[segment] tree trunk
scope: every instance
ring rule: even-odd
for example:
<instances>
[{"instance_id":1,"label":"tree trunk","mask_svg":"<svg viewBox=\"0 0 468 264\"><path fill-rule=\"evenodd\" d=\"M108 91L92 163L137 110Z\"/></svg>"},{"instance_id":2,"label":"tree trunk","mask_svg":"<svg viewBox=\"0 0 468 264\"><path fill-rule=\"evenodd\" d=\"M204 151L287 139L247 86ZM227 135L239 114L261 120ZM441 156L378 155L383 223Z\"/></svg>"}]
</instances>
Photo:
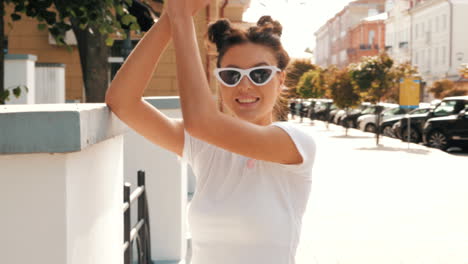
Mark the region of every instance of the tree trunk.
<instances>
[{"instance_id":1,"label":"tree trunk","mask_svg":"<svg viewBox=\"0 0 468 264\"><path fill-rule=\"evenodd\" d=\"M377 107L376 114L376 132L375 130L376 136L376 145L379 146L380 132L380 128L381 114L383 111L384 110L383 107Z\"/></svg>"},{"instance_id":2,"label":"tree trunk","mask_svg":"<svg viewBox=\"0 0 468 264\"><path fill-rule=\"evenodd\" d=\"M1 1L0 6L0 16L1 14L0 21L0 95L2 95L5 90L4 83L4 73L5 69L4 64L5 66L5 60L4 51L5 47L4 43L5 38L4 31L4 14L5 10L4 7L4 3L5 2ZM0 104L4 104L1 99Z\"/></svg>"},{"instance_id":3,"label":"tree trunk","mask_svg":"<svg viewBox=\"0 0 468 264\"><path fill-rule=\"evenodd\" d=\"M90 27L94 34L90 33L89 29L81 30L77 21L72 20L72 27L77 39L84 85L86 98L85 102L92 103L101 103L105 101L105 95L109 82L108 71L109 73L109 66L108 59L110 52L110 48L105 43L105 36L101 35L96 27Z\"/></svg>"}]
</instances>

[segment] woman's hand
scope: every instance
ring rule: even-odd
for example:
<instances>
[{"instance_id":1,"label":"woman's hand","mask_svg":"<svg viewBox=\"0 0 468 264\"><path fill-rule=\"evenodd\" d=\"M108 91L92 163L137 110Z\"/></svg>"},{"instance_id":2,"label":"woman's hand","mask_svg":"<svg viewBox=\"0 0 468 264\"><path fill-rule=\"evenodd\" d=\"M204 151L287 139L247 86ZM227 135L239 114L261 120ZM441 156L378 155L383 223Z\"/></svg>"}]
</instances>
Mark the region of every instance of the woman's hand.
<instances>
[{"instance_id":1,"label":"woman's hand","mask_svg":"<svg viewBox=\"0 0 468 264\"><path fill-rule=\"evenodd\" d=\"M167 10L168 14L172 21L172 18L185 17L189 17L194 15L201 9L210 3L210 0L168 0L167 6Z\"/></svg>"}]
</instances>

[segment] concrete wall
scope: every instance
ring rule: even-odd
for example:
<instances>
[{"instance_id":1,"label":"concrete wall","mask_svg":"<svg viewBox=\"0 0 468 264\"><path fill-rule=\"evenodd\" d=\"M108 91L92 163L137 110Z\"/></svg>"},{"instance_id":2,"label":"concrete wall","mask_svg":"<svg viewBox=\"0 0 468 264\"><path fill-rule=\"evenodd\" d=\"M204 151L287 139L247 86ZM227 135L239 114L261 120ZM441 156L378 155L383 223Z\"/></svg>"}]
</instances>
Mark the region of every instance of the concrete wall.
<instances>
[{"instance_id":1,"label":"concrete wall","mask_svg":"<svg viewBox=\"0 0 468 264\"><path fill-rule=\"evenodd\" d=\"M108 111L102 104L82 105L60 104L62 105L8 105L0 109L0 165L1 169L0 174L0 208L2 208L0 246L0 255L4 263L21 264L25 263L52 264L123 263L123 210L123 133L125 129Z\"/></svg>"}]
</instances>

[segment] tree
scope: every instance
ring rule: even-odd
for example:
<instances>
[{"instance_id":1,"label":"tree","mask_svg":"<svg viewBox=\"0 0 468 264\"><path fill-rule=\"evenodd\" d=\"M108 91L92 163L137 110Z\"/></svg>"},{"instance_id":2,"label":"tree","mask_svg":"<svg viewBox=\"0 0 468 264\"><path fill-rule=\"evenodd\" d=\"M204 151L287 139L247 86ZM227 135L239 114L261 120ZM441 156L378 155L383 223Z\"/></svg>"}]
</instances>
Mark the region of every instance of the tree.
<instances>
[{"instance_id":1,"label":"tree","mask_svg":"<svg viewBox=\"0 0 468 264\"><path fill-rule=\"evenodd\" d=\"M288 87L288 94L290 98L294 98L299 96L297 93L297 86L300 80L300 79L304 73L317 68L309 59L297 59L299 60L294 60L286 70L286 73L285 86Z\"/></svg>"},{"instance_id":2,"label":"tree","mask_svg":"<svg viewBox=\"0 0 468 264\"><path fill-rule=\"evenodd\" d=\"M136 17L129 13L129 9L136 0L82 0L78 1L70 0L47 0L39 1L5 0L1 6L0 30L3 30L5 10L5 4L13 5L15 11L10 15L13 21L21 20L21 14L33 18L41 22L38 27L41 31L47 28L58 44L66 47L71 50L70 46L65 42L65 33L69 30L73 30L77 39L87 102L103 102L108 83L108 58L109 48L114 43L111 34L116 33L126 37L125 26L129 29L134 30L140 29ZM4 94L3 80L4 68L4 59L3 52L0 52L0 94ZM4 33L0 33L0 50L3 50Z\"/></svg>"},{"instance_id":3,"label":"tree","mask_svg":"<svg viewBox=\"0 0 468 264\"><path fill-rule=\"evenodd\" d=\"M377 103L381 101L385 94L387 94L394 85L394 78L392 72L393 60L386 53L382 53L377 56L371 57L366 57L362 58L361 62L356 64L350 64L349 69L351 76L351 82L356 89L360 91L361 96L365 101L369 101L373 103ZM380 120L381 109L377 107L376 118L376 125L379 126ZM379 144L380 129L377 129L376 138L376 143Z\"/></svg>"},{"instance_id":4,"label":"tree","mask_svg":"<svg viewBox=\"0 0 468 264\"><path fill-rule=\"evenodd\" d=\"M439 80L434 82L429 90L434 96L434 97L438 99L442 99L448 91L453 89L455 86L454 82L450 80L444 79L443 80Z\"/></svg>"},{"instance_id":5,"label":"tree","mask_svg":"<svg viewBox=\"0 0 468 264\"><path fill-rule=\"evenodd\" d=\"M323 71L320 67L315 68L317 69L312 69L303 74L299 80L298 84L295 92L303 98L322 98L325 94L325 81Z\"/></svg>"},{"instance_id":6,"label":"tree","mask_svg":"<svg viewBox=\"0 0 468 264\"><path fill-rule=\"evenodd\" d=\"M338 71L334 78L331 82L329 86L329 91L335 105L339 108L346 109L344 110L349 111L349 108L359 105L361 100L360 95L360 90L353 86L350 74L346 69ZM346 136L348 131L348 127L349 126L345 125L346 131Z\"/></svg>"},{"instance_id":7,"label":"tree","mask_svg":"<svg viewBox=\"0 0 468 264\"><path fill-rule=\"evenodd\" d=\"M468 63L464 63L464 65L463 63L459 69L459 72L462 78L467 79L468 79Z\"/></svg>"},{"instance_id":8,"label":"tree","mask_svg":"<svg viewBox=\"0 0 468 264\"><path fill-rule=\"evenodd\" d=\"M464 87L460 87L456 86L455 87L443 93L443 97L459 96L463 96L468 95L468 88Z\"/></svg>"}]
</instances>

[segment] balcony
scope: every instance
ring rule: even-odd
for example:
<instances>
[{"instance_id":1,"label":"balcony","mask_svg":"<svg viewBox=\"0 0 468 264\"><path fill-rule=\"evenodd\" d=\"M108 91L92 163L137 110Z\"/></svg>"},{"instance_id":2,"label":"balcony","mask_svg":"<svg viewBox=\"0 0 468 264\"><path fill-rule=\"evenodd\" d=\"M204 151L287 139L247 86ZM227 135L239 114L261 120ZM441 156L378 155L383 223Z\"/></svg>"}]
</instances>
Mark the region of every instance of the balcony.
<instances>
[{"instance_id":1,"label":"balcony","mask_svg":"<svg viewBox=\"0 0 468 264\"><path fill-rule=\"evenodd\" d=\"M407 48L408 48L408 42L406 41L402 42L399 42L399 47L400 49Z\"/></svg>"}]
</instances>

